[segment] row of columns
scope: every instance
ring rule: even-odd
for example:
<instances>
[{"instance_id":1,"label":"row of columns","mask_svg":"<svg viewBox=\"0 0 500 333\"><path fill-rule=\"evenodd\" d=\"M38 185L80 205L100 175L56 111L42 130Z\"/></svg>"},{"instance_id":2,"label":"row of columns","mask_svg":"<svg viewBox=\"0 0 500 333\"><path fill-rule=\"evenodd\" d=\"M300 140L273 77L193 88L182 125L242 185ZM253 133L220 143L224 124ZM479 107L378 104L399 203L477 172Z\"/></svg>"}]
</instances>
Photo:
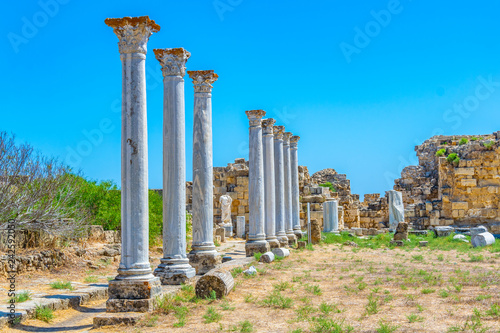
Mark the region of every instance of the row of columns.
<instances>
[{"instance_id":1,"label":"row of columns","mask_svg":"<svg viewBox=\"0 0 500 333\"><path fill-rule=\"evenodd\" d=\"M180 284L197 274L203 274L221 262L213 241L213 191L212 106L211 97L212 85L219 77L212 71L187 71L194 85L193 174L193 238L192 251L186 255L186 210L185 124L184 79L186 72L186 63L190 56L189 52L182 48L155 49L154 53L161 66L164 79L163 124L163 257L160 264L153 273L149 260L149 233L147 127L146 84L145 62L149 37L160 30L160 26L146 16L106 19L105 23L113 29L119 40L119 50L122 63L122 109L121 216L122 254L117 277L109 283L109 298L106 311L151 311L154 297L161 292L161 284Z\"/></svg>"},{"instance_id":2,"label":"row of columns","mask_svg":"<svg viewBox=\"0 0 500 333\"><path fill-rule=\"evenodd\" d=\"M296 244L296 240L302 237L300 222L300 212L297 145L300 138L284 131L284 126L274 126L276 121L271 118L262 120L266 113L262 110L246 111L249 121L249 152L249 235L246 247L246 256L252 256L255 252L265 253L271 248Z\"/></svg>"},{"instance_id":3,"label":"row of columns","mask_svg":"<svg viewBox=\"0 0 500 333\"><path fill-rule=\"evenodd\" d=\"M191 253L186 254L185 175L185 123L184 78L190 53L182 48L155 49L154 54L161 65L164 78L163 132L163 257L159 265L153 273L149 261L148 172L146 84L145 62L149 37L160 30L160 26L146 16L130 18L106 19L105 23L112 28L119 39L119 50L122 63L122 115L121 210L122 254L117 277L109 283L108 311L137 311L150 310L154 296L160 293L161 284L181 284L196 274L203 274L217 265L221 259L216 251L213 239L213 159L212 136L212 104L211 97L212 85L219 77L212 71L187 71L194 85L193 170L193 241ZM294 243L300 235L298 168L297 143L300 137L284 132L284 127L275 125L274 119L261 120L266 111L254 110L245 112L250 120L250 146L249 197L250 213L247 255L251 255L255 252L266 252L269 248Z\"/></svg>"}]
</instances>

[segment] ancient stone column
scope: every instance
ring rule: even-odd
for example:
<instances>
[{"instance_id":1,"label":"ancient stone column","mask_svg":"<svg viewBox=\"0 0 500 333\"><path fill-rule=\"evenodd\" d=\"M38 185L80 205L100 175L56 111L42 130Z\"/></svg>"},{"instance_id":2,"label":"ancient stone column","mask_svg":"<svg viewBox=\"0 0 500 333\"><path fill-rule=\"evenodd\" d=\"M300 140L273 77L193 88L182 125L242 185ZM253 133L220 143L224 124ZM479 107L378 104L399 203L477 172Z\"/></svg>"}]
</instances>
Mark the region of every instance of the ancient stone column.
<instances>
[{"instance_id":1,"label":"ancient stone column","mask_svg":"<svg viewBox=\"0 0 500 333\"><path fill-rule=\"evenodd\" d=\"M275 207L276 215L276 235L280 243L280 247L288 246L288 238L285 229L285 204L284 181L285 183L284 174L283 142L284 126L274 126L274 155L275 159L274 163L275 171L275 193L276 209Z\"/></svg>"},{"instance_id":2,"label":"ancient stone column","mask_svg":"<svg viewBox=\"0 0 500 333\"><path fill-rule=\"evenodd\" d=\"M161 279L162 284L181 284L196 275L196 271L189 263L186 253L186 188L185 183L186 179L185 158L185 117L184 88L185 64L191 54L181 47L171 49L155 49L154 52L162 67L164 79L163 126L163 257L160 264L153 274Z\"/></svg>"},{"instance_id":3,"label":"ancient stone column","mask_svg":"<svg viewBox=\"0 0 500 333\"><path fill-rule=\"evenodd\" d=\"M292 192L291 185L292 181L291 177L290 138L292 137L292 133L285 131L283 139L284 166L284 188L285 200L284 204L285 214L285 229L289 244L292 246L296 244L297 239L293 230L292 209Z\"/></svg>"},{"instance_id":4,"label":"ancient stone column","mask_svg":"<svg viewBox=\"0 0 500 333\"><path fill-rule=\"evenodd\" d=\"M122 63L122 121L121 154L121 259L117 276L109 283L107 307L107 312L125 312L129 311L142 312L152 310L154 296L160 293L161 287L160 280L152 274L149 260L148 173L147 128L146 85L145 64L148 40L152 33L159 31L160 27L146 16L106 19L105 23L113 29L119 40L118 46Z\"/></svg>"},{"instance_id":5,"label":"ancient stone column","mask_svg":"<svg viewBox=\"0 0 500 333\"><path fill-rule=\"evenodd\" d=\"M271 118L262 120L263 136L263 149L264 171L264 182L265 194L264 198L265 212L265 226L266 240L269 244L270 248L279 248L280 244L276 236L276 225L275 227L276 220L275 216L276 212L275 193L275 180L274 157L274 141L273 126L276 121Z\"/></svg>"},{"instance_id":6,"label":"ancient stone column","mask_svg":"<svg viewBox=\"0 0 500 333\"><path fill-rule=\"evenodd\" d=\"M269 244L266 240L265 230L264 189L264 173L263 156L262 133L261 119L267 113L262 110L252 110L246 112L250 124L249 133L249 222L249 231L248 240L245 246L247 257L252 256L257 252L264 253L270 250Z\"/></svg>"},{"instance_id":7,"label":"ancient stone column","mask_svg":"<svg viewBox=\"0 0 500 333\"><path fill-rule=\"evenodd\" d=\"M218 76L213 70L207 70L203 71L188 71L189 76L193 79L194 89L193 155L193 175L192 198L192 209L193 237L192 250L188 256L190 264L196 269L197 274L204 274L221 262L221 258L216 251L213 239L213 160L212 137L212 105L211 98L212 84L217 80Z\"/></svg>"},{"instance_id":8,"label":"ancient stone column","mask_svg":"<svg viewBox=\"0 0 500 333\"><path fill-rule=\"evenodd\" d=\"M297 239L300 239L302 236L300 221L300 199L299 186L298 163L298 142L300 138L299 136L292 136L290 139L290 155L291 179L292 213L292 222L294 234L296 235Z\"/></svg>"},{"instance_id":9,"label":"ancient stone column","mask_svg":"<svg viewBox=\"0 0 500 333\"><path fill-rule=\"evenodd\" d=\"M339 223L338 214L338 200L328 200L323 203L323 232L329 232L338 233L338 227Z\"/></svg>"}]
</instances>

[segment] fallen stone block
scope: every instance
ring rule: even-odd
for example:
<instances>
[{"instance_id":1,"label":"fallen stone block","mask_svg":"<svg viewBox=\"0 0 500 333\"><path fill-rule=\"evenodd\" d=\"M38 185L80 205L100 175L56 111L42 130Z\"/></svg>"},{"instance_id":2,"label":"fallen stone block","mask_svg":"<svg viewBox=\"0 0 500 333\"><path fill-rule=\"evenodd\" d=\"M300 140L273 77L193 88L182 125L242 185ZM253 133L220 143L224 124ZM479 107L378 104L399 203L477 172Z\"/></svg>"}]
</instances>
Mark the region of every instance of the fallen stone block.
<instances>
[{"instance_id":1,"label":"fallen stone block","mask_svg":"<svg viewBox=\"0 0 500 333\"><path fill-rule=\"evenodd\" d=\"M470 229L471 238L473 238L477 235L486 232L488 232L488 229L484 226L479 226Z\"/></svg>"},{"instance_id":2,"label":"fallen stone block","mask_svg":"<svg viewBox=\"0 0 500 333\"><path fill-rule=\"evenodd\" d=\"M390 244L393 244L397 246L404 246L404 242L401 240L394 240L390 241Z\"/></svg>"},{"instance_id":3,"label":"fallen stone block","mask_svg":"<svg viewBox=\"0 0 500 333\"><path fill-rule=\"evenodd\" d=\"M233 258L229 256L226 256L222 257L222 263L229 261L233 260L231 259Z\"/></svg>"},{"instance_id":4,"label":"fallen stone block","mask_svg":"<svg viewBox=\"0 0 500 333\"><path fill-rule=\"evenodd\" d=\"M259 261L261 262L268 263L273 262L275 258L273 252L267 252L263 254L262 254Z\"/></svg>"},{"instance_id":5,"label":"fallen stone block","mask_svg":"<svg viewBox=\"0 0 500 333\"><path fill-rule=\"evenodd\" d=\"M454 228L449 226L438 226L434 228L434 232L436 237L446 237L450 235L454 232Z\"/></svg>"},{"instance_id":6,"label":"fallen stone block","mask_svg":"<svg viewBox=\"0 0 500 333\"><path fill-rule=\"evenodd\" d=\"M275 248L271 250L273 252L275 256L283 257L288 257L290 255L290 251L288 249L284 248Z\"/></svg>"},{"instance_id":7,"label":"fallen stone block","mask_svg":"<svg viewBox=\"0 0 500 333\"><path fill-rule=\"evenodd\" d=\"M406 222L399 222L396 228L396 231L394 235L394 239L395 241L406 240L408 239L408 223Z\"/></svg>"},{"instance_id":8,"label":"fallen stone block","mask_svg":"<svg viewBox=\"0 0 500 333\"><path fill-rule=\"evenodd\" d=\"M205 298L212 297L213 292L215 292L216 298L220 299L228 295L232 290L234 286L234 280L230 272L226 270L220 269L215 269L210 271L201 277L196 284L195 288L196 296L203 299Z\"/></svg>"},{"instance_id":9,"label":"fallen stone block","mask_svg":"<svg viewBox=\"0 0 500 333\"><path fill-rule=\"evenodd\" d=\"M472 243L473 247L481 247L491 245L495 243L495 239L493 235L491 233L487 232L483 232L483 233L478 234L472 238Z\"/></svg>"},{"instance_id":10,"label":"fallen stone block","mask_svg":"<svg viewBox=\"0 0 500 333\"><path fill-rule=\"evenodd\" d=\"M427 247L428 245L428 241L420 241L419 244L420 247Z\"/></svg>"},{"instance_id":11,"label":"fallen stone block","mask_svg":"<svg viewBox=\"0 0 500 333\"><path fill-rule=\"evenodd\" d=\"M469 242L464 235L460 234L453 236L453 239L456 240L462 241L465 242Z\"/></svg>"},{"instance_id":12,"label":"fallen stone block","mask_svg":"<svg viewBox=\"0 0 500 333\"><path fill-rule=\"evenodd\" d=\"M297 244L298 249L305 248L307 244L307 242L305 241L298 241Z\"/></svg>"},{"instance_id":13,"label":"fallen stone block","mask_svg":"<svg viewBox=\"0 0 500 333\"><path fill-rule=\"evenodd\" d=\"M256 268L254 266L250 266L247 270L243 271L244 274L249 275L253 275L257 273Z\"/></svg>"}]
</instances>

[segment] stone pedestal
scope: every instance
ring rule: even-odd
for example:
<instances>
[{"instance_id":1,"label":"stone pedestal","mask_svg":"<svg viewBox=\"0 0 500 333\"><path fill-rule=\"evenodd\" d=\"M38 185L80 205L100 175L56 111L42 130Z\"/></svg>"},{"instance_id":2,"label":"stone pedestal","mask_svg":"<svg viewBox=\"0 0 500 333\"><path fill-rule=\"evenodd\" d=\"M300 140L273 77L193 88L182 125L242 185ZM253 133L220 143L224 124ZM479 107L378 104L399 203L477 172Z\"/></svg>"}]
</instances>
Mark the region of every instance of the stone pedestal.
<instances>
[{"instance_id":1,"label":"stone pedestal","mask_svg":"<svg viewBox=\"0 0 500 333\"><path fill-rule=\"evenodd\" d=\"M302 236L302 232L300 222L300 199L299 186L298 163L298 142L300 138L299 136L292 136L290 139L290 165L291 169L290 173L291 179L291 194L292 204L291 209L293 231L297 239L300 239Z\"/></svg>"},{"instance_id":2,"label":"stone pedestal","mask_svg":"<svg viewBox=\"0 0 500 333\"><path fill-rule=\"evenodd\" d=\"M193 236L192 251L188 254L189 262L196 270L197 274L204 274L221 262L221 258L215 249L213 238L213 160L212 137L212 102L211 97L212 85L218 77L212 69L207 71L188 71L189 76L193 79L194 89L193 155L192 217L193 229Z\"/></svg>"},{"instance_id":3,"label":"stone pedestal","mask_svg":"<svg viewBox=\"0 0 500 333\"><path fill-rule=\"evenodd\" d=\"M285 230L288 240L290 246L295 246L297 239L293 229L292 210L292 190L291 185L292 181L291 174L290 146L290 139L293 133L285 132L283 138L284 167L284 194L285 200L284 204L285 216Z\"/></svg>"},{"instance_id":4,"label":"stone pedestal","mask_svg":"<svg viewBox=\"0 0 500 333\"><path fill-rule=\"evenodd\" d=\"M153 274L161 279L162 284L175 285L182 284L196 275L195 269L190 265L186 253L186 190L185 181L186 177L185 160L185 121L184 88L185 64L191 54L182 48L172 49L155 49L154 52L161 65L164 78L163 159L163 257L158 267Z\"/></svg>"},{"instance_id":5,"label":"stone pedestal","mask_svg":"<svg viewBox=\"0 0 500 333\"><path fill-rule=\"evenodd\" d=\"M245 216L237 216L236 224L237 222L236 229L236 233L237 237L242 238L244 237L245 233Z\"/></svg>"},{"instance_id":6,"label":"stone pedestal","mask_svg":"<svg viewBox=\"0 0 500 333\"><path fill-rule=\"evenodd\" d=\"M147 42L152 33L159 31L160 27L146 16L141 17L127 17L115 19L106 19L105 23L113 29L119 40L118 46L122 63L122 121L121 156L121 259L116 278L109 283L109 299L107 303L107 311L112 312L139 311L151 311L153 298L160 292L160 280L152 274L149 260L148 171L146 85L145 63L147 50Z\"/></svg>"},{"instance_id":7,"label":"stone pedestal","mask_svg":"<svg viewBox=\"0 0 500 333\"><path fill-rule=\"evenodd\" d=\"M263 149L264 171L264 182L265 194L264 198L265 208L265 225L266 241L268 242L271 249L280 247L280 243L276 236L276 225L275 180L274 155L274 141L273 128L275 121L273 118L262 120L263 136Z\"/></svg>"},{"instance_id":8,"label":"stone pedestal","mask_svg":"<svg viewBox=\"0 0 500 333\"><path fill-rule=\"evenodd\" d=\"M275 179L275 200L276 204L275 208L276 234L281 247L288 246L288 238L285 229L285 192L284 185L285 181L284 174L284 166L283 143L284 126L274 126L273 130L274 138L274 157Z\"/></svg>"},{"instance_id":9,"label":"stone pedestal","mask_svg":"<svg viewBox=\"0 0 500 333\"><path fill-rule=\"evenodd\" d=\"M270 250L269 244L266 240L264 221L265 217L264 210L264 174L262 140L262 131L261 120L266 111L260 110L245 111L249 119L250 128L249 129L249 195L249 231L248 240L245 246L247 257L252 256L257 252L264 253Z\"/></svg>"}]
</instances>

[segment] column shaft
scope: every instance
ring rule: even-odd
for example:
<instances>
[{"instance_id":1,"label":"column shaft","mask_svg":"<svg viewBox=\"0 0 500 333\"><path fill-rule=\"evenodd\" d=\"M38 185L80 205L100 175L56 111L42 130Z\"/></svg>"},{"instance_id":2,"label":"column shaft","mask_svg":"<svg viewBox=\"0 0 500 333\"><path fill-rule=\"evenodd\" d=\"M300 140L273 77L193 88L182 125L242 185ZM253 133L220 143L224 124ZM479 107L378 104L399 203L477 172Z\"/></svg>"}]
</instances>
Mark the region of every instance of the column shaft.
<instances>
[{"instance_id":1,"label":"column shaft","mask_svg":"<svg viewBox=\"0 0 500 333\"><path fill-rule=\"evenodd\" d=\"M291 184L292 206L292 222L294 234L296 235L297 239L300 239L302 236L300 221L300 198L299 187L298 164L298 140L301 138L297 136L293 136L290 140L290 154L291 176Z\"/></svg>"},{"instance_id":2,"label":"column shaft","mask_svg":"<svg viewBox=\"0 0 500 333\"><path fill-rule=\"evenodd\" d=\"M175 49L154 49L155 54L162 66L164 78L163 131L163 257L160 264L154 273L160 278L163 284L181 284L185 282L196 274L195 269L189 265L186 253L186 188L185 183L186 179L185 158L185 117L184 86L185 64L190 55L187 51L181 48Z\"/></svg>"},{"instance_id":3,"label":"column shaft","mask_svg":"<svg viewBox=\"0 0 500 333\"><path fill-rule=\"evenodd\" d=\"M252 256L257 252L263 253L269 251L269 245L265 239L265 230L264 223L265 219L264 200L264 180L262 138L262 131L261 120L266 111L260 110L245 111L250 121L249 136L249 234L248 241L246 245L246 256Z\"/></svg>"},{"instance_id":4,"label":"column shaft","mask_svg":"<svg viewBox=\"0 0 500 333\"><path fill-rule=\"evenodd\" d=\"M217 265L222 260L215 249L213 238L213 159L212 136L212 113L211 84L219 77L212 71L190 71L188 72L193 81L195 89L194 100L193 145L193 180L192 209L193 237L192 250L189 255L189 259L192 266L196 268L197 274L204 274Z\"/></svg>"},{"instance_id":5,"label":"column shaft","mask_svg":"<svg viewBox=\"0 0 500 333\"><path fill-rule=\"evenodd\" d=\"M153 297L159 293L161 289L159 278L153 276L149 260L149 218L148 195L148 161L147 136L146 80L145 65L147 49L147 41L153 32L157 32L160 28L156 23L146 16L133 18L106 19L105 23L112 28L119 39L119 48L122 65L122 115L121 158L121 260L115 280L110 281L108 291L109 299L106 305L108 312L151 311Z\"/></svg>"},{"instance_id":6,"label":"column shaft","mask_svg":"<svg viewBox=\"0 0 500 333\"><path fill-rule=\"evenodd\" d=\"M269 244L271 248L276 248L281 246L276 236L276 220L275 185L274 153L274 140L273 127L275 120L271 118L262 121L263 133L263 152L264 174L264 182L265 194L264 198L265 214L265 226L266 240Z\"/></svg>"},{"instance_id":7,"label":"column shaft","mask_svg":"<svg viewBox=\"0 0 500 333\"><path fill-rule=\"evenodd\" d=\"M284 135L283 147L284 159L284 187L285 201L284 205L285 209L285 230L289 241L289 245L294 245L297 240L295 235L293 231L292 210L292 204L291 181L292 181L291 176L290 146L290 137L293 135L287 131Z\"/></svg>"},{"instance_id":8,"label":"column shaft","mask_svg":"<svg viewBox=\"0 0 500 333\"><path fill-rule=\"evenodd\" d=\"M283 141L284 126L274 126L274 137L275 179L275 196L276 206L275 210L276 228L276 235L282 247L288 245L288 238L285 229L285 203L284 184L285 180L284 175Z\"/></svg>"}]
</instances>

